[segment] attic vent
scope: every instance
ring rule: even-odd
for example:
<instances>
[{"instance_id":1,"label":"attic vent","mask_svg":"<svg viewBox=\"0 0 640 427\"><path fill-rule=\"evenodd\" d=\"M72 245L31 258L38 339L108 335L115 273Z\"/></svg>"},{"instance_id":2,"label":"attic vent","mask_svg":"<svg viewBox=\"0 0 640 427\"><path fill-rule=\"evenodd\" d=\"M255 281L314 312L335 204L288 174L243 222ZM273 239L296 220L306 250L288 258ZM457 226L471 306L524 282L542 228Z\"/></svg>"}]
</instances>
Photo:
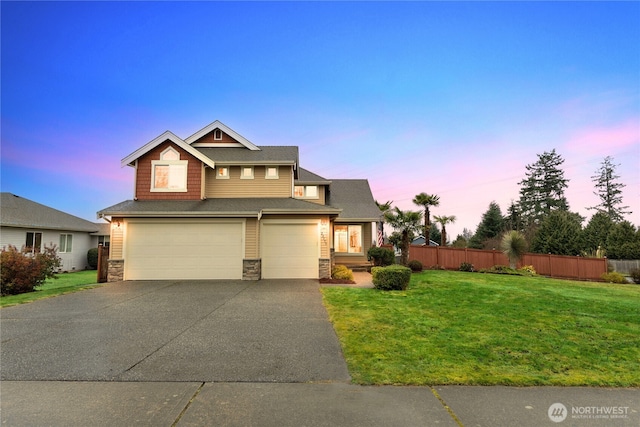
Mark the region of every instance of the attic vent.
<instances>
[{"instance_id":1,"label":"attic vent","mask_svg":"<svg viewBox=\"0 0 640 427\"><path fill-rule=\"evenodd\" d=\"M222 140L222 131L218 128L216 128L213 133L214 135L214 140Z\"/></svg>"}]
</instances>

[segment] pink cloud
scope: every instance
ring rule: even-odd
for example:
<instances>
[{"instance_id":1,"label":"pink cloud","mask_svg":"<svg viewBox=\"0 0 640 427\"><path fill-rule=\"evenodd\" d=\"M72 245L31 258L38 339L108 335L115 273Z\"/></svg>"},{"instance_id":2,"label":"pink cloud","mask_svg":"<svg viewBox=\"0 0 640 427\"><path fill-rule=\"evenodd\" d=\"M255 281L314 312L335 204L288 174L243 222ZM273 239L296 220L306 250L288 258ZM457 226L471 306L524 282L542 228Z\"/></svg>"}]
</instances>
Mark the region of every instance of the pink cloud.
<instances>
[{"instance_id":1,"label":"pink cloud","mask_svg":"<svg viewBox=\"0 0 640 427\"><path fill-rule=\"evenodd\" d=\"M636 145L640 144L640 118L633 118L615 125L609 126L590 127L581 129L573 134L565 145L567 150L593 156L603 157Z\"/></svg>"}]
</instances>

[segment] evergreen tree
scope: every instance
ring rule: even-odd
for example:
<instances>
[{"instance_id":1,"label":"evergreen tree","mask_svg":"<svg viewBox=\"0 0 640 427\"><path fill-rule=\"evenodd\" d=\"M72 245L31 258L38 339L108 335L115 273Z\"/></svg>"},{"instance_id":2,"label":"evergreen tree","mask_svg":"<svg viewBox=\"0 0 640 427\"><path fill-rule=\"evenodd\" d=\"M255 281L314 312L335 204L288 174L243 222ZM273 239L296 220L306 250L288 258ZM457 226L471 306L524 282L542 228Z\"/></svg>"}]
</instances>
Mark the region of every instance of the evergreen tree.
<instances>
[{"instance_id":1,"label":"evergreen tree","mask_svg":"<svg viewBox=\"0 0 640 427\"><path fill-rule=\"evenodd\" d=\"M607 241L610 231L614 224L609 216L603 212L599 212L593 215L583 231L585 253L589 256L595 256L603 251L606 255Z\"/></svg>"},{"instance_id":2,"label":"evergreen tree","mask_svg":"<svg viewBox=\"0 0 640 427\"><path fill-rule=\"evenodd\" d=\"M507 210L507 214L504 218L504 225L506 230L512 230L521 232L525 230L525 226L524 221L522 217L520 208L516 202L512 200Z\"/></svg>"},{"instance_id":3,"label":"evergreen tree","mask_svg":"<svg viewBox=\"0 0 640 427\"><path fill-rule=\"evenodd\" d=\"M434 226L433 223L430 227L429 236L429 240L430 240L437 243L441 241L442 235L441 231L439 230L437 226ZM430 244L428 241L424 243L428 245Z\"/></svg>"},{"instance_id":4,"label":"evergreen tree","mask_svg":"<svg viewBox=\"0 0 640 427\"><path fill-rule=\"evenodd\" d=\"M545 152L541 155L538 155L538 161L530 165L526 165L526 178L519 183L521 186L519 204L521 211L521 215L527 224L540 224L542 220L552 212L556 210L568 211L569 207L564 191L567 187L568 179L564 179L564 172L560 167L565 160L554 150L550 152Z\"/></svg>"},{"instance_id":5,"label":"evergreen tree","mask_svg":"<svg viewBox=\"0 0 640 427\"><path fill-rule=\"evenodd\" d=\"M623 221L613 225L607 238L607 256L612 259L640 259L640 230L636 230L635 226L628 221Z\"/></svg>"},{"instance_id":6,"label":"evergreen tree","mask_svg":"<svg viewBox=\"0 0 640 427\"><path fill-rule=\"evenodd\" d=\"M615 168L620 165L614 165L612 156L607 156L601 164L601 167L596 171L596 175L591 177L596 189L593 193L600 198L600 204L587 209L594 209L601 213L606 213L613 222L619 222L624 220L624 215L632 213L626 210L630 206L620 206L622 203L622 189L625 185L616 181L621 177L615 173Z\"/></svg>"},{"instance_id":7,"label":"evergreen tree","mask_svg":"<svg viewBox=\"0 0 640 427\"><path fill-rule=\"evenodd\" d=\"M489 242L500 236L504 229L504 221L500 207L495 201L492 201L489 206L488 210L483 214L481 223L478 226L476 232L470 240L469 245L470 248L483 249L491 248L499 246L499 242Z\"/></svg>"},{"instance_id":8,"label":"evergreen tree","mask_svg":"<svg viewBox=\"0 0 640 427\"><path fill-rule=\"evenodd\" d=\"M583 247L582 230L581 224L583 219L579 214L570 212L563 210L557 210L550 213L541 223L531 243L531 251L537 253L547 253L557 255L564 255L575 256L580 255Z\"/></svg>"}]
</instances>

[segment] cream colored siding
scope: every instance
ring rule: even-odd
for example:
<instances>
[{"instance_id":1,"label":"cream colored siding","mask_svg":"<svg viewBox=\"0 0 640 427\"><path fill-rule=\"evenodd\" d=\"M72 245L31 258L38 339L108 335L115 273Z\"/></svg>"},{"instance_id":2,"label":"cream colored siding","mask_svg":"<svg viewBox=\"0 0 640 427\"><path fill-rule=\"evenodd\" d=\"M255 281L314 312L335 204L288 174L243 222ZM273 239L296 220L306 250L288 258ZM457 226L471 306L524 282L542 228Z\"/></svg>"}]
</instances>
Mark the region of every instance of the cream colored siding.
<instances>
[{"instance_id":1,"label":"cream colored siding","mask_svg":"<svg viewBox=\"0 0 640 427\"><path fill-rule=\"evenodd\" d=\"M123 243L124 231L126 224L122 219L118 218L113 218L111 224L110 249L109 259L123 259ZM120 226L116 225L119 221Z\"/></svg>"},{"instance_id":2,"label":"cream colored siding","mask_svg":"<svg viewBox=\"0 0 640 427\"><path fill-rule=\"evenodd\" d=\"M257 197L272 197L284 198L291 197L292 187L292 171L290 166L279 166L278 179L265 179L266 170L264 166L254 166L254 179L240 179L240 166L229 166L229 179L216 179L216 170L208 168L206 171L206 183L205 194L207 198L234 198Z\"/></svg>"},{"instance_id":3,"label":"cream colored siding","mask_svg":"<svg viewBox=\"0 0 640 427\"><path fill-rule=\"evenodd\" d=\"M245 257L250 259L259 257L258 250L259 246L258 223L256 218L250 218L246 220L245 237Z\"/></svg>"}]
</instances>

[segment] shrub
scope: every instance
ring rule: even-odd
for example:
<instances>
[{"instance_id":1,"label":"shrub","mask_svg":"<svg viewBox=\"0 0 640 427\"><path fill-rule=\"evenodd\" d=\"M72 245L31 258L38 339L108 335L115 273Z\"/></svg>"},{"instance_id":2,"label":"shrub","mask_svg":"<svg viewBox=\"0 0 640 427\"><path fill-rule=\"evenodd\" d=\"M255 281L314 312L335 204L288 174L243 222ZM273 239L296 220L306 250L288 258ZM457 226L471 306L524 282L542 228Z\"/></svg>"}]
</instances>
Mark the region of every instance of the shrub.
<instances>
[{"instance_id":1,"label":"shrub","mask_svg":"<svg viewBox=\"0 0 640 427\"><path fill-rule=\"evenodd\" d=\"M617 272L611 272L609 273L603 273L601 277L603 281L608 282L606 283L624 284L628 283L625 277L621 274Z\"/></svg>"},{"instance_id":2,"label":"shrub","mask_svg":"<svg viewBox=\"0 0 640 427\"><path fill-rule=\"evenodd\" d=\"M98 248L93 248L88 250L87 255L87 262L90 268L93 269L97 269L98 263Z\"/></svg>"},{"instance_id":3,"label":"shrub","mask_svg":"<svg viewBox=\"0 0 640 427\"><path fill-rule=\"evenodd\" d=\"M393 266L381 267L372 267L372 276L374 287L380 290L405 290L407 287L411 278L412 269L398 265L391 265Z\"/></svg>"},{"instance_id":4,"label":"shrub","mask_svg":"<svg viewBox=\"0 0 640 427\"><path fill-rule=\"evenodd\" d=\"M332 277L333 279L344 280L348 280L352 281L354 280L353 271L343 265L336 265L332 270Z\"/></svg>"},{"instance_id":5,"label":"shrub","mask_svg":"<svg viewBox=\"0 0 640 427\"><path fill-rule=\"evenodd\" d=\"M56 270L61 266L61 261L57 254L57 249L55 245L45 246L43 251L34 254L24 248L20 251L14 246L10 245L6 248L3 248L0 254L0 293L3 295L13 295L28 292L32 292L36 287L40 286L49 278L54 278Z\"/></svg>"},{"instance_id":6,"label":"shrub","mask_svg":"<svg viewBox=\"0 0 640 427\"><path fill-rule=\"evenodd\" d=\"M391 265L395 263L395 255L393 251L389 249L380 247L376 247L374 246L369 249L367 253L368 260L373 262L375 266L386 266Z\"/></svg>"},{"instance_id":7,"label":"shrub","mask_svg":"<svg viewBox=\"0 0 640 427\"><path fill-rule=\"evenodd\" d=\"M630 271L630 275L632 279L635 284L640 284L640 269L633 269L631 270Z\"/></svg>"},{"instance_id":8,"label":"shrub","mask_svg":"<svg viewBox=\"0 0 640 427\"><path fill-rule=\"evenodd\" d=\"M469 272L473 272L474 270L474 266L470 263L464 262L460 264L459 271Z\"/></svg>"},{"instance_id":9,"label":"shrub","mask_svg":"<svg viewBox=\"0 0 640 427\"><path fill-rule=\"evenodd\" d=\"M518 271L507 266L501 265L497 265L487 269L482 269L478 272L483 273L499 274L514 275L523 275L522 273Z\"/></svg>"},{"instance_id":10,"label":"shrub","mask_svg":"<svg viewBox=\"0 0 640 427\"><path fill-rule=\"evenodd\" d=\"M535 275L537 274L535 268L531 265L528 265L521 267L518 271L527 275Z\"/></svg>"},{"instance_id":11,"label":"shrub","mask_svg":"<svg viewBox=\"0 0 640 427\"><path fill-rule=\"evenodd\" d=\"M421 262L417 260L411 260L410 262L409 260L408 267L414 272L420 272L423 270L423 266Z\"/></svg>"}]
</instances>

